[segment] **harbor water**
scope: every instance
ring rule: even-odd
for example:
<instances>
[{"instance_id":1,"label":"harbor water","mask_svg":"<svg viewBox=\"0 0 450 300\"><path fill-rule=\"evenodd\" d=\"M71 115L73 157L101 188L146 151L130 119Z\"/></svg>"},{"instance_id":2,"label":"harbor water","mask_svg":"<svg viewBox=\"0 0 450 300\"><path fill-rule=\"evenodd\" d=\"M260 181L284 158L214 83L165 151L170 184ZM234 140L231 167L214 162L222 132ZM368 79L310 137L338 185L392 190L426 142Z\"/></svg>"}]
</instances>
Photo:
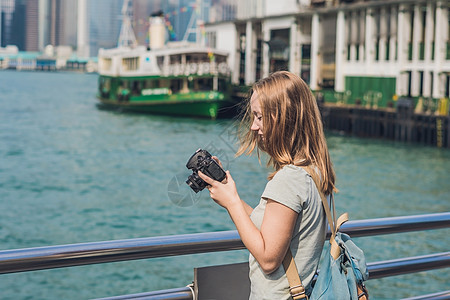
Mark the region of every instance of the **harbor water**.
<instances>
[{"instance_id":1,"label":"harbor water","mask_svg":"<svg viewBox=\"0 0 450 300\"><path fill-rule=\"evenodd\" d=\"M185 168L186 161L197 148L205 148L220 158L235 180L241 197L253 206L257 204L269 171L256 157L235 157L234 120L206 120L123 113L99 109L96 104L97 75L66 73L0 71L0 250L133 238L228 230L235 229L226 212L209 198L206 192L193 196L184 181L189 174ZM348 211L351 220L443 212L450 211L450 150L376 140L360 139L327 133L327 140L338 178L337 208L339 212ZM88 299L186 286L193 280L193 267L246 261L249 255L246 250L224 252L132 261L12 274L0 275L0 299ZM450 229L358 238L357 242L363 249L369 262L449 251L450 243ZM368 281L372 299L396 299L446 290L450 288L450 277L448 269L437 270Z\"/></svg>"}]
</instances>

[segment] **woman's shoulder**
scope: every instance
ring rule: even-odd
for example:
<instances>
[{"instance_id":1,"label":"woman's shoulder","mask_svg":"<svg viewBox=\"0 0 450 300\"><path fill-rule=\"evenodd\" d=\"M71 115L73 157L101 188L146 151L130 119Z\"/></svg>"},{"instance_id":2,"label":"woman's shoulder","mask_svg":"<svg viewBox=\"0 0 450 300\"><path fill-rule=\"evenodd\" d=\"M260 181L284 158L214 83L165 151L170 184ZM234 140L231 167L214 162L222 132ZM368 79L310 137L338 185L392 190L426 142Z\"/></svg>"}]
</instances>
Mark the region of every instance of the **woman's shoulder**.
<instances>
[{"instance_id":1,"label":"woman's shoulder","mask_svg":"<svg viewBox=\"0 0 450 300\"><path fill-rule=\"evenodd\" d=\"M262 197L264 198L268 198L281 203L291 208L298 213L303 209L308 202L311 188L311 180L309 175L303 168L293 165L286 165L281 168L267 184Z\"/></svg>"},{"instance_id":2,"label":"woman's shoulder","mask_svg":"<svg viewBox=\"0 0 450 300\"><path fill-rule=\"evenodd\" d=\"M272 184L280 185L285 185L294 184L295 186L304 185L310 185L312 179L308 172L301 167L293 165L285 165L276 173L272 179Z\"/></svg>"},{"instance_id":3,"label":"woman's shoulder","mask_svg":"<svg viewBox=\"0 0 450 300\"><path fill-rule=\"evenodd\" d=\"M310 176L306 171L306 170L299 166L298 166L290 164L284 166L275 174L273 178L277 178L277 180L283 179L287 177L293 177L297 179L309 180Z\"/></svg>"}]
</instances>

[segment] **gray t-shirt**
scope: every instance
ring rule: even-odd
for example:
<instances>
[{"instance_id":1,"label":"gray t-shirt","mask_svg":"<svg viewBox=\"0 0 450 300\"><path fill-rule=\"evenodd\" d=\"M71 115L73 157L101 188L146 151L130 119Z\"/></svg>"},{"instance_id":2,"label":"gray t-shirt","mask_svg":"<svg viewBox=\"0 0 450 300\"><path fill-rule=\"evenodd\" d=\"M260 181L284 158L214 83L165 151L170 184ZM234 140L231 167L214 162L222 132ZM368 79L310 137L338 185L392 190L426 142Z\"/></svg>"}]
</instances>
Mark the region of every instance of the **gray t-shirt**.
<instances>
[{"instance_id":1,"label":"gray t-shirt","mask_svg":"<svg viewBox=\"0 0 450 300\"><path fill-rule=\"evenodd\" d=\"M251 219L259 230L263 220L267 199L281 203L299 214L294 229L290 244L290 248L303 284L307 291L318 266L326 235L327 223L320 196L313 180L303 168L292 165L288 165L281 168L267 184L259 204L252 212ZM262 299L273 300L291 299L289 291L289 285L283 265L272 273L266 276L255 259L251 254L249 259L251 288L250 300Z\"/></svg>"}]
</instances>

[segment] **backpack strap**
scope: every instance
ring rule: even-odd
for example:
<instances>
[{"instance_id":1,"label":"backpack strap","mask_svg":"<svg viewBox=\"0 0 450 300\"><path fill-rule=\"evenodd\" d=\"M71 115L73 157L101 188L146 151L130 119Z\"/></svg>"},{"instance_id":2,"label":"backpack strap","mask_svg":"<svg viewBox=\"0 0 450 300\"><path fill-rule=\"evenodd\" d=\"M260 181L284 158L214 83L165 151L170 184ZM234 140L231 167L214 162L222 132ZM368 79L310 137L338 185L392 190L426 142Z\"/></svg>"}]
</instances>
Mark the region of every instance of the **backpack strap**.
<instances>
[{"instance_id":1,"label":"backpack strap","mask_svg":"<svg viewBox=\"0 0 450 300\"><path fill-rule=\"evenodd\" d=\"M330 195L331 201L330 201L333 211L332 213L327 200L325 196L321 191L318 177L316 172L312 172L310 168L308 167L303 169L310 175L313 180L320 195L322 202L327 218L330 228L331 233L330 242L331 246L330 247L330 253L332 257L336 260L339 256L341 252L341 249L335 240L335 237L340 228L340 226L348 220L348 213L342 214L336 221L336 212L335 207L334 198L333 194Z\"/></svg>"},{"instance_id":2,"label":"backpack strap","mask_svg":"<svg viewBox=\"0 0 450 300\"><path fill-rule=\"evenodd\" d=\"M290 249L289 247L288 250L283 260L283 264L289 284L290 288L289 290L291 295L294 300L303 299L308 299L305 289L303 285L299 276L297 268Z\"/></svg>"},{"instance_id":3,"label":"backpack strap","mask_svg":"<svg viewBox=\"0 0 450 300\"><path fill-rule=\"evenodd\" d=\"M333 215L331 212L330 206L325 196L321 191L317 173L312 171L310 167L302 167L311 177L313 180L319 193L331 231L330 244L331 244L330 251L331 255L335 260L339 257L341 250L335 239L336 234L342 224L348 220L348 213L343 214L336 220L335 218L336 214L333 194L330 195L331 201L331 206L333 210ZM291 296L294 300L303 299L309 299L299 276L297 268L290 249L289 247L283 260L283 264L289 284Z\"/></svg>"}]
</instances>

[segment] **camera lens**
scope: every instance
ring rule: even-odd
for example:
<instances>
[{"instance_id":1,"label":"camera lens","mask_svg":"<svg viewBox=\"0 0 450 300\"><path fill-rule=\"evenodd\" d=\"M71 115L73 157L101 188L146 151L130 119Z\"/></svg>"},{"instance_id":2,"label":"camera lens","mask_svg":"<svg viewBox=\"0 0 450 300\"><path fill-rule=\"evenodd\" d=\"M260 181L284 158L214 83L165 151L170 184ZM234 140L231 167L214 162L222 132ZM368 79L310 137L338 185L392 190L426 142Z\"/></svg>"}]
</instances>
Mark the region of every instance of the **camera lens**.
<instances>
[{"instance_id":1,"label":"camera lens","mask_svg":"<svg viewBox=\"0 0 450 300\"><path fill-rule=\"evenodd\" d=\"M195 173L193 173L193 174L189 176L187 181L186 182L193 190L196 194L197 193L202 190L206 187L206 183Z\"/></svg>"}]
</instances>

